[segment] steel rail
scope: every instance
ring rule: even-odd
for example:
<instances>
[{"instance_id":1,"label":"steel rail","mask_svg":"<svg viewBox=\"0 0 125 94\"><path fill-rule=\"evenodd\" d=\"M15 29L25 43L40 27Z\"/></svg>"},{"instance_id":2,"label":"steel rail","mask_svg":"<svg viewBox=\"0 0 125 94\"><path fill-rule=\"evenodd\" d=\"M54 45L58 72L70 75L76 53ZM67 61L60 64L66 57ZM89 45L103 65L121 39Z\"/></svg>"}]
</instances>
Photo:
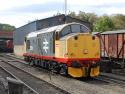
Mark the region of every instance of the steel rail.
<instances>
[{"instance_id":1,"label":"steel rail","mask_svg":"<svg viewBox=\"0 0 125 94\"><path fill-rule=\"evenodd\" d=\"M1 68L13 77L18 80L22 83L28 88L32 91L37 94L40 94L32 88L20 79L9 71L0 65L0 69ZM3 61L4 63L4 61L0 59L2 63ZM5 61L5 63L6 63L6 62Z\"/></svg>"},{"instance_id":2,"label":"steel rail","mask_svg":"<svg viewBox=\"0 0 125 94\"><path fill-rule=\"evenodd\" d=\"M28 72L27 72L24 70L11 64L8 62L6 62L10 60L1 60L3 61L11 66L16 68L34 77L37 79L41 80L42 81L41 79ZM43 80L45 82L52 85L54 87L63 92L65 93L63 94L71 94L69 92L64 90L59 87L58 87L55 85L51 83L49 83ZM16 60L14 61L20 62L23 62L23 63L22 64L26 65L26 62L25 64L22 59L22 61L19 59L19 61L18 60L17 58L12 57L11 59ZM1 58L5 59L9 59L11 58L9 57L10 58L6 57L8 55L4 54L0 54L4 57ZM45 68L44 70L46 71ZM38 94L40 93L35 93ZM47 72L49 72L48 70Z\"/></svg>"}]
</instances>

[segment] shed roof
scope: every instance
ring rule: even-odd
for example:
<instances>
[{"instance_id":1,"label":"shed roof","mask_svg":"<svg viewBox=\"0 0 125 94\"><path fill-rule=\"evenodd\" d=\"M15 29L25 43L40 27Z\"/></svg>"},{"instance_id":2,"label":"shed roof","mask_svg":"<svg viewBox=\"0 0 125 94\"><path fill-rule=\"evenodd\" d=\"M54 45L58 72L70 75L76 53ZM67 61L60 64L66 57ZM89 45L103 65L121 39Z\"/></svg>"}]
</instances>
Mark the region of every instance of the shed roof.
<instances>
[{"instance_id":1,"label":"shed roof","mask_svg":"<svg viewBox=\"0 0 125 94\"><path fill-rule=\"evenodd\" d=\"M64 17L64 18L68 17L72 19L78 20L78 21L90 24L89 22L75 18L67 15L65 17L65 14L60 14L62 15L58 15L46 18L42 19L35 20L28 23L22 26L17 28L18 29L26 26L30 24L35 23L41 21L39 22L51 19L58 17ZM64 19L63 18L63 20L64 20ZM65 20L66 20L66 19L65 18Z\"/></svg>"}]
</instances>

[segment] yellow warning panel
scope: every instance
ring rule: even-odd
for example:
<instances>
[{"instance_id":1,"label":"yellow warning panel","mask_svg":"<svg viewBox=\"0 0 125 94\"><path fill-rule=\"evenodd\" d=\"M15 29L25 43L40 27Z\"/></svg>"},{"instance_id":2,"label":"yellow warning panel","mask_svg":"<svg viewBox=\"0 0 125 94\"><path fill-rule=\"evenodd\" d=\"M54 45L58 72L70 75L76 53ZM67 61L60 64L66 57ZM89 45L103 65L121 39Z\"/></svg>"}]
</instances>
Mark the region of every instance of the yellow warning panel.
<instances>
[{"instance_id":1,"label":"yellow warning panel","mask_svg":"<svg viewBox=\"0 0 125 94\"><path fill-rule=\"evenodd\" d=\"M83 77L83 69L82 68L78 68L68 67L68 74L72 76L73 77Z\"/></svg>"},{"instance_id":2,"label":"yellow warning panel","mask_svg":"<svg viewBox=\"0 0 125 94\"><path fill-rule=\"evenodd\" d=\"M100 67L98 66L94 68L91 68L90 75L92 77L98 76L100 72Z\"/></svg>"}]
</instances>

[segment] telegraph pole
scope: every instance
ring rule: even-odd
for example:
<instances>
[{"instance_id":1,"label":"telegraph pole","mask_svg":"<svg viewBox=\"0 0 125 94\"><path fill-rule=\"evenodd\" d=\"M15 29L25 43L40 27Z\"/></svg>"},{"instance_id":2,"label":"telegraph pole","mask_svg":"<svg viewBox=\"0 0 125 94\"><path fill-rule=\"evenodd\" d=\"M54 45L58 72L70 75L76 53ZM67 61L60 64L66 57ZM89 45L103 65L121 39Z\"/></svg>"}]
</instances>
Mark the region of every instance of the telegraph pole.
<instances>
[{"instance_id":1,"label":"telegraph pole","mask_svg":"<svg viewBox=\"0 0 125 94\"><path fill-rule=\"evenodd\" d=\"M65 0L65 17L67 14L67 0Z\"/></svg>"}]
</instances>

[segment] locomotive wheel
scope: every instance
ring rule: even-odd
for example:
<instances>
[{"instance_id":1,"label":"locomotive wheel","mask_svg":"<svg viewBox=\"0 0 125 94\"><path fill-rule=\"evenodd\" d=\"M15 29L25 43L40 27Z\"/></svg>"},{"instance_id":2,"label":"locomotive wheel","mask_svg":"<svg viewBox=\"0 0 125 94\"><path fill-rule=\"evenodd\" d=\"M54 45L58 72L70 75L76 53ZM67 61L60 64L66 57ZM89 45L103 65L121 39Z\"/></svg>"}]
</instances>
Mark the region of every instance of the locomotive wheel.
<instances>
[{"instance_id":1,"label":"locomotive wheel","mask_svg":"<svg viewBox=\"0 0 125 94\"><path fill-rule=\"evenodd\" d=\"M32 60L34 61L33 64L34 65L36 66L37 64L37 59L34 59L36 60Z\"/></svg>"},{"instance_id":2,"label":"locomotive wheel","mask_svg":"<svg viewBox=\"0 0 125 94\"><path fill-rule=\"evenodd\" d=\"M51 72L55 73L59 73L59 66L57 62L51 61L49 62L48 63L48 68Z\"/></svg>"},{"instance_id":3,"label":"locomotive wheel","mask_svg":"<svg viewBox=\"0 0 125 94\"><path fill-rule=\"evenodd\" d=\"M67 69L66 65L61 65L61 67L59 73L64 76L67 76Z\"/></svg>"},{"instance_id":4,"label":"locomotive wheel","mask_svg":"<svg viewBox=\"0 0 125 94\"><path fill-rule=\"evenodd\" d=\"M46 69L49 69L49 61L46 61Z\"/></svg>"},{"instance_id":5,"label":"locomotive wheel","mask_svg":"<svg viewBox=\"0 0 125 94\"><path fill-rule=\"evenodd\" d=\"M24 61L27 61L28 60L27 57L24 57Z\"/></svg>"},{"instance_id":6,"label":"locomotive wheel","mask_svg":"<svg viewBox=\"0 0 125 94\"><path fill-rule=\"evenodd\" d=\"M49 68L48 68L51 72L52 68L52 65L53 64L49 63Z\"/></svg>"},{"instance_id":7,"label":"locomotive wheel","mask_svg":"<svg viewBox=\"0 0 125 94\"><path fill-rule=\"evenodd\" d=\"M24 59L26 62L29 62L29 57L26 56Z\"/></svg>"},{"instance_id":8,"label":"locomotive wheel","mask_svg":"<svg viewBox=\"0 0 125 94\"><path fill-rule=\"evenodd\" d=\"M30 60L32 61L28 63L30 64L28 65L33 66L34 64L34 60Z\"/></svg>"}]
</instances>

